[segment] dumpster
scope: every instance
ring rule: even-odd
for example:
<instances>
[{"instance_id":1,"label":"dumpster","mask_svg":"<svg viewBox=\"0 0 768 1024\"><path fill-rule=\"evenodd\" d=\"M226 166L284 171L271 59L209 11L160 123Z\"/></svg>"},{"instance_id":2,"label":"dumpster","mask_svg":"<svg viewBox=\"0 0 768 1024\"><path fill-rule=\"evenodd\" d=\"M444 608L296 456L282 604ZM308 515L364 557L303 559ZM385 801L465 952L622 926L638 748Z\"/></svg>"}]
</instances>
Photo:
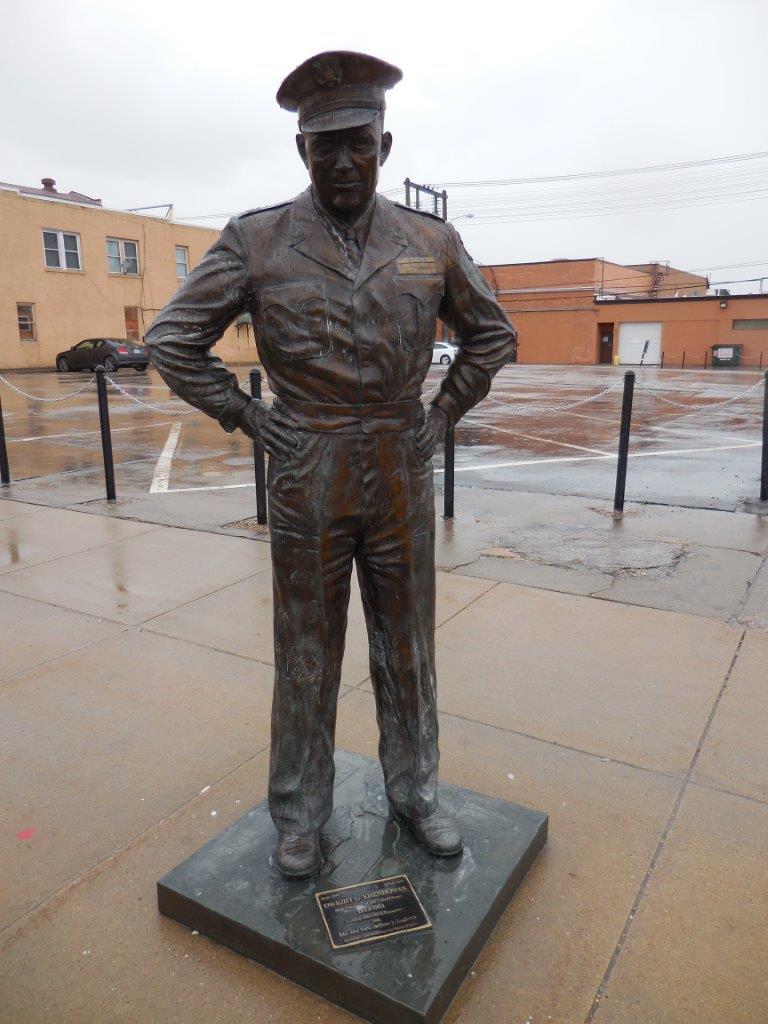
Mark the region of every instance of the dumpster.
<instances>
[{"instance_id":1,"label":"dumpster","mask_svg":"<svg viewBox=\"0 0 768 1024\"><path fill-rule=\"evenodd\" d=\"M739 367L743 349L743 345L726 345L721 344L711 346L712 358L712 367Z\"/></svg>"}]
</instances>

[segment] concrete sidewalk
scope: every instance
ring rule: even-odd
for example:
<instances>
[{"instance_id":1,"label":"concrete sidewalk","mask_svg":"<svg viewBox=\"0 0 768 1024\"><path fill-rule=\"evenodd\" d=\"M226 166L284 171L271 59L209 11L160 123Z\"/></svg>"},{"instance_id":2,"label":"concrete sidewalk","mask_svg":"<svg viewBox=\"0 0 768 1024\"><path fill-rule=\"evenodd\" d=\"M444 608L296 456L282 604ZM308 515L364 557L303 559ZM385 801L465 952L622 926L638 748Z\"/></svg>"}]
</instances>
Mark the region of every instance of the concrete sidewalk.
<instances>
[{"instance_id":1,"label":"concrete sidewalk","mask_svg":"<svg viewBox=\"0 0 768 1024\"><path fill-rule=\"evenodd\" d=\"M528 532L505 535L479 498L475 515L441 532L437 641L443 780L550 812L550 842L495 932L445 1020L572 1024L751 1024L768 1019L766 858L768 854L768 638L762 577L766 545L762 519L710 512L693 527L668 509L631 520L620 536L638 544L636 575L599 540L604 511L560 507L517 506ZM260 539L0 499L0 694L4 791L0 923L0 1017L11 1024L113 1024L353 1021L349 1015L156 913L155 880L265 796L272 665L269 546ZM361 610L355 593L339 705L338 745L374 757L377 737ZM671 570L700 554L721 563L720 577L708 578L713 561L682 577ZM597 564L550 555L559 529L564 553L576 546ZM667 559L666 545L707 549ZM746 581L738 599L724 581Z\"/></svg>"}]
</instances>

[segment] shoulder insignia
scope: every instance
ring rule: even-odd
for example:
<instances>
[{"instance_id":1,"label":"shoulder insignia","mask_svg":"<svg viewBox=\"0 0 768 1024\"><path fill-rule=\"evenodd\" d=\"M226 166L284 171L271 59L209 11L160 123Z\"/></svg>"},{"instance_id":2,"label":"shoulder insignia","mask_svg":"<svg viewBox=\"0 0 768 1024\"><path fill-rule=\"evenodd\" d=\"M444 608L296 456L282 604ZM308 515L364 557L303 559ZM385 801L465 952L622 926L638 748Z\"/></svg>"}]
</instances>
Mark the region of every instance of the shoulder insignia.
<instances>
[{"instance_id":1,"label":"shoulder insignia","mask_svg":"<svg viewBox=\"0 0 768 1024\"><path fill-rule=\"evenodd\" d=\"M286 200L286 201L268 206L247 210L235 216L238 221L258 214L267 212L291 205L294 200Z\"/></svg>"}]
</instances>

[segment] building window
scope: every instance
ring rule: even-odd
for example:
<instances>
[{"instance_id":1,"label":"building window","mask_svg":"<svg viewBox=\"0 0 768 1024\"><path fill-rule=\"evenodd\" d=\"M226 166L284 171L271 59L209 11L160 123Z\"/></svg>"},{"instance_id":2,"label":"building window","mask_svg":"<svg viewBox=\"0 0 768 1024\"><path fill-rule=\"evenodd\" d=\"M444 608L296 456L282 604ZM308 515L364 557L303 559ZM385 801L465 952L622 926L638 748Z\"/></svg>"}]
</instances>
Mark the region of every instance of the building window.
<instances>
[{"instance_id":1,"label":"building window","mask_svg":"<svg viewBox=\"0 0 768 1024\"><path fill-rule=\"evenodd\" d=\"M109 273L116 274L139 275L138 242L113 238L107 238L107 256Z\"/></svg>"},{"instance_id":2,"label":"building window","mask_svg":"<svg viewBox=\"0 0 768 1024\"><path fill-rule=\"evenodd\" d=\"M175 250L176 270L177 278L182 279L189 275L189 255L187 246L176 246Z\"/></svg>"},{"instance_id":3,"label":"building window","mask_svg":"<svg viewBox=\"0 0 768 1024\"><path fill-rule=\"evenodd\" d=\"M732 326L734 330L768 330L768 319L742 319L738 320L733 320Z\"/></svg>"},{"instance_id":4,"label":"building window","mask_svg":"<svg viewBox=\"0 0 768 1024\"><path fill-rule=\"evenodd\" d=\"M17 314L20 340L25 341L36 341L36 333L34 315L34 306L31 304L17 304Z\"/></svg>"},{"instance_id":5,"label":"building window","mask_svg":"<svg viewBox=\"0 0 768 1024\"><path fill-rule=\"evenodd\" d=\"M65 232L60 230L42 230L43 239L45 266L50 269L61 269L78 271L82 269L81 260L80 238L78 234Z\"/></svg>"},{"instance_id":6,"label":"building window","mask_svg":"<svg viewBox=\"0 0 768 1024\"><path fill-rule=\"evenodd\" d=\"M130 307L124 307L124 313L126 329L126 338L130 341L140 341L139 318L139 311L138 307Z\"/></svg>"}]
</instances>

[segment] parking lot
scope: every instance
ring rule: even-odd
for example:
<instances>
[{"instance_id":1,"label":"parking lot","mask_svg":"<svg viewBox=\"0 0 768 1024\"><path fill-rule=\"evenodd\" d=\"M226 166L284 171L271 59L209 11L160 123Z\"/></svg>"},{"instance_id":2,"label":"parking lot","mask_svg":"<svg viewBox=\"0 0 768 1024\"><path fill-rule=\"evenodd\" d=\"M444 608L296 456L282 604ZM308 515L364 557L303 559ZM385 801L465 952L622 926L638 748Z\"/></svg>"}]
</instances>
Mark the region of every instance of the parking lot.
<instances>
[{"instance_id":1,"label":"parking lot","mask_svg":"<svg viewBox=\"0 0 768 1024\"><path fill-rule=\"evenodd\" d=\"M456 467L457 505L465 487L608 498L613 492L624 367L526 366L509 365L497 377L490 397L467 416L456 431ZM745 371L636 369L639 388L635 395L626 501L732 510L757 498L759 486L762 389L759 385L745 397L723 407L716 404L740 394L763 379L759 373ZM247 439L238 432L227 436L215 422L173 398L155 372L120 371L114 378L134 399L160 408L152 411L110 388L110 413L119 498L235 492L253 488L252 454ZM16 387L49 401L37 402L16 393L0 382L12 479L26 496L54 504L86 500L103 495L103 474L95 386L65 400L53 402L87 383L87 374L16 372L5 375ZM425 392L437 385L445 368L434 366L426 381ZM435 456L436 483L441 486L443 458L441 450ZM573 404L601 393L612 384L614 389L582 405ZM237 368L242 381L248 378L247 367ZM695 410L692 406L713 404L711 409Z\"/></svg>"}]
</instances>

